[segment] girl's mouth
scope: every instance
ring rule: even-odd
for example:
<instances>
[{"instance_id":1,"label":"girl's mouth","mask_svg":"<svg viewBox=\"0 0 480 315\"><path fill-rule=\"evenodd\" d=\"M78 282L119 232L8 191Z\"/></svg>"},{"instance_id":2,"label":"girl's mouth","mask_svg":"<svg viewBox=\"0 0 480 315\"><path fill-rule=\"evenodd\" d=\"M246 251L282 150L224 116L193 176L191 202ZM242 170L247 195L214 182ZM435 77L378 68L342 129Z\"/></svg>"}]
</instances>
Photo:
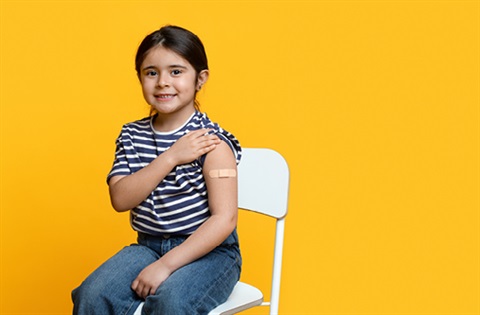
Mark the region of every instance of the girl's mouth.
<instances>
[{"instance_id":1,"label":"girl's mouth","mask_svg":"<svg viewBox=\"0 0 480 315\"><path fill-rule=\"evenodd\" d=\"M158 95L154 95L154 96L157 100L164 101L168 101L172 99L177 95L173 94L156 94Z\"/></svg>"}]
</instances>

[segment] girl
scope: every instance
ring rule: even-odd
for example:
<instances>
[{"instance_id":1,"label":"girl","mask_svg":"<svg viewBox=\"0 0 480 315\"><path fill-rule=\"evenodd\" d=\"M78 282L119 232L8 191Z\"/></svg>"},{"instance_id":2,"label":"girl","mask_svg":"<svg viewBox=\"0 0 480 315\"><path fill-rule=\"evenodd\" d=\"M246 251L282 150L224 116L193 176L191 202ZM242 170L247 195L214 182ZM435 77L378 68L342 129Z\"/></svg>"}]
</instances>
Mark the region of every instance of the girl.
<instances>
[{"instance_id":1,"label":"girl","mask_svg":"<svg viewBox=\"0 0 480 315\"><path fill-rule=\"evenodd\" d=\"M205 314L226 300L240 276L241 259L236 231L237 215L237 190L236 167L241 155L241 148L236 138L220 127L199 111L196 94L207 81L209 74L207 59L203 45L197 36L185 29L174 26L165 26L146 37L138 48L135 62L136 70L146 102L151 105L151 116L125 125L116 142L115 162L107 178L112 205L117 212L130 211L132 228L138 232L138 243L124 248L92 273L72 294L75 314L133 314L140 303L144 301L143 314Z\"/></svg>"}]
</instances>

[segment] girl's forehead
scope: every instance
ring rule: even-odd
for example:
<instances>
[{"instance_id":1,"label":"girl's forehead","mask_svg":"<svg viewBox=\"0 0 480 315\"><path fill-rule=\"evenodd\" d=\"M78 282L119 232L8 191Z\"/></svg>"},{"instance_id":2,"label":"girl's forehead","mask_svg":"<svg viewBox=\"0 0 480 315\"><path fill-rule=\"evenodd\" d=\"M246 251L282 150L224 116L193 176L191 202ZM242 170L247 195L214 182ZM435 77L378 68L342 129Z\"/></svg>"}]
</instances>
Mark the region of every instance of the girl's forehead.
<instances>
[{"instance_id":1,"label":"girl's forehead","mask_svg":"<svg viewBox=\"0 0 480 315\"><path fill-rule=\"evenodd\" d=\"M159 45L150 49L147 53L142 64L144 65L148 63L149 64L156 64L166 66L173 64L180 64L184 66L190 66L190 63L180 55L172 50Z\"/></svg>"}]
</instances>

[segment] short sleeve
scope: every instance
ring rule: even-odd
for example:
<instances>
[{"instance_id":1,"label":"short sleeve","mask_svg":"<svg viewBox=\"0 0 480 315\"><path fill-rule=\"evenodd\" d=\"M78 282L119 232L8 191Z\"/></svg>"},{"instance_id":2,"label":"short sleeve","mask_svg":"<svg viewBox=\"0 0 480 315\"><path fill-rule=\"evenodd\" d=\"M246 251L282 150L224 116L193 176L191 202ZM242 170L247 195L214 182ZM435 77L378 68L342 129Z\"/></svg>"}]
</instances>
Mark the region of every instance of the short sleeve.
<instances>
[{"instance_id":1,"label":"short sleeve","mask_svg":"<svg viewBox=\"0 0 480 315\"><path fill-rule=\"evenodd\" d=\"M241 146L239 142L235 136L229 132L220 127L216 124L214 124L215 128L210 132L218 136L220 140L224 141L230 148L234 154L236 160L237 166L239 163L241 158L242 152ZM200 157L199 160L200 165L203 166L203 164L206 158L206 154Z\"/></svg>"},{"instance_id":2,"label":"short sleeve","mask_svg":"<svg viewBox=\"0 0 480 315\"><path fill-rule=\"evenodd\" d=\"M133 150L133 146L132 142L125 129L125 127L123 127L121 132L119 136L117 137L116 142L115 158L110 172L107 177L107 184L113 176L122 175L129 175L133 173L130 168L128 159L129 151Z\"/></svg>"}]
</instances>

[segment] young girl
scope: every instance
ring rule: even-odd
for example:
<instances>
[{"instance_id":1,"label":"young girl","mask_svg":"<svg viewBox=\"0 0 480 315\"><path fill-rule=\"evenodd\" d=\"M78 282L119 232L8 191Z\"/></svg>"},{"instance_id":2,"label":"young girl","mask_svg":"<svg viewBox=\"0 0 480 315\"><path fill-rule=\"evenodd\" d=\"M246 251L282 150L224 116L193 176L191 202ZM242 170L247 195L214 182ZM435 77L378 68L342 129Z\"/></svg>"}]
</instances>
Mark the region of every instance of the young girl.
<instances>
[{"instance_id":1,"label":"young girl","mask_svg":"<svg viewBox=\"0 0 480 315\"><path fill-rule=\"evenodd\" d=\"M130 210L131 225L138 233L138 243L124 248L93 272L72 294L75 314L133 314L140 303L144 301L143 314L205 314L226 300L239 278L241 266L241 259L236 231L237 215L237 189L236 166L240 159L241 149L237 139L199 111L195 95L207 81L209 74L207 59L203 45L197 36L185 29L174 26L166 26L147 36L139 46L135 60L136 70L146 102L151 105L151 116L125 125L116 142L115 161L107 179L113 208L119 212Z\"/></svg>"}]
</instances>

